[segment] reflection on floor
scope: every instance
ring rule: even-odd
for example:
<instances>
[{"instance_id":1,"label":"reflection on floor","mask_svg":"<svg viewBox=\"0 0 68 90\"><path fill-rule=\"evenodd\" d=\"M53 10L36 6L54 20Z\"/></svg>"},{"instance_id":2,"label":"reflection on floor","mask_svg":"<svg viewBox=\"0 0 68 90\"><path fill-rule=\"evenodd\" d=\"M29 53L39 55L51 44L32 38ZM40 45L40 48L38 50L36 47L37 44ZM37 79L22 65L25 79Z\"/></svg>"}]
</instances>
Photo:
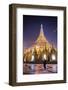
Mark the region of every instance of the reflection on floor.
<instances>
[{"instance_id":1,"label":"reflection on floor","mask_svg":"<svg viewBox=\"0 0 68 90\"><path fill-rule=\"evenodd\" d=\"M26 75L31 74L44 74L48 73L46 74L51 73L57 73L57 64L46 64L46 68L45 69L43 64L23 64L23 74L28 74Z\"/></svg>"}]
</instances>

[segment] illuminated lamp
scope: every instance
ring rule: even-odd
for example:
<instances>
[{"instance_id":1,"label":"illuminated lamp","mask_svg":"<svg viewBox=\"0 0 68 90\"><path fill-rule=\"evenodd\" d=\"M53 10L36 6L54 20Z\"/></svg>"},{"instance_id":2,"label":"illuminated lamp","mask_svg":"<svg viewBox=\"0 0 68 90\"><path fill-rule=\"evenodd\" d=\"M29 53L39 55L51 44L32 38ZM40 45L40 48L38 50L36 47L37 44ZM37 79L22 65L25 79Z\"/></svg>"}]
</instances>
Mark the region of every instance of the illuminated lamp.
<instances>
[{"instance_id":1,"label":"illuminated lamp","mask_svg":"<svg viewBox=\"0 0 68 90\"><path fill-rule=\"evenodd\" d=\"M34 55L32 55L31 60L32 61L34 61Z\"/></svg>"},{"instance_id":2,"label":"illuminated lamp","mask_svg":"<svg viewBox=\"0 0 68 90\"><path fill-rule=\"evenodd\" d=\"M52 60L56 60L56 58L55 54L52 54Z\"/></svg>"},{"instance_id":3,"label":"illuminated lamp","mask_svg":"<svg viewBox=\"0 0 68 90\"><path fill-rule=\"evenodd\" d=\"M46 60L47 58L46 54L43 55L43 60Z\"/></svg>"}]
</instances>

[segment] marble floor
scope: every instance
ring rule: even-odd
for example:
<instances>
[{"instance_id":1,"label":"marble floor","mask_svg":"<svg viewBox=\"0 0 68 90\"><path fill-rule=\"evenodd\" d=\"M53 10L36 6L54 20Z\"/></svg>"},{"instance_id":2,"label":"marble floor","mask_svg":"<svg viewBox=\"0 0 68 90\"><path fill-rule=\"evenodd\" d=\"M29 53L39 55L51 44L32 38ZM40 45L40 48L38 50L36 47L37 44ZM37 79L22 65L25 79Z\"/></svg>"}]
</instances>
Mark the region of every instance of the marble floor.
<instances>
[{"instance_id":1,"label":"marble floor","mask_svg":"<svg viewBox=\"0 0 68 90\"><path fill-rule=\"evenodd\" d=\"M27 74L25 75L30 74L44 74L53 73L57 73L57 64L46 64L46 68L45 69L43 64L23 64L23 74Z\"/></svg>"}]
</instances>

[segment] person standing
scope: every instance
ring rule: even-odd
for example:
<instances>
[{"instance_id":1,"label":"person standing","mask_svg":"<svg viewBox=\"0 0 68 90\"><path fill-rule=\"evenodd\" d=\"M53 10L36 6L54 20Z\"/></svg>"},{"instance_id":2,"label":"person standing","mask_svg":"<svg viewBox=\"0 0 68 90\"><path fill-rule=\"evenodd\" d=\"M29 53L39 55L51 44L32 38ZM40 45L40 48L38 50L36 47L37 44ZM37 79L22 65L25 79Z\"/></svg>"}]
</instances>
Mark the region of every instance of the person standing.
<instances>
[{"instance_id":1,"label":"person standing","mask_svg":"<svg viewBox=\"0 0 68 90\"><path fill-rule=\"evenodd\" d=\"M43 66L45 70L46 68L46 54L44 54L43 59Z\"/></svg>"},{"instance_id":2,"label":"person standing","mask_svg":"<svg viewBox=\"0 0 68 90\"><path fill-rule=\"evenodd\" d=\"M43 61L44 69L46 69L46 60Z\"/></svg>"}]
</instances>

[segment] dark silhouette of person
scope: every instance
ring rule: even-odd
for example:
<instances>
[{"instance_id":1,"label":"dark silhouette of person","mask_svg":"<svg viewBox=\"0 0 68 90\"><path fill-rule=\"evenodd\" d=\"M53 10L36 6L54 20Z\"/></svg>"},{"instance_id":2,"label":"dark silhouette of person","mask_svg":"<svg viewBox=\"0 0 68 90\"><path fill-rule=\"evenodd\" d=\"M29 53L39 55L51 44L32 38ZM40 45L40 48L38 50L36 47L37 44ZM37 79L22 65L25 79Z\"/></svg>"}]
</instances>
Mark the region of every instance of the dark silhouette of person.
<instances>
[{"instance_id":1,"label":"dark silhouette of person","mask_svg":"<svg viewBox=\"0 0 68 90\"><path fill-rule=\"evenodd\" d=\"M43 63L44 69L46 69L46 60L44 60Z\"/></svg>"}]
</instances>

